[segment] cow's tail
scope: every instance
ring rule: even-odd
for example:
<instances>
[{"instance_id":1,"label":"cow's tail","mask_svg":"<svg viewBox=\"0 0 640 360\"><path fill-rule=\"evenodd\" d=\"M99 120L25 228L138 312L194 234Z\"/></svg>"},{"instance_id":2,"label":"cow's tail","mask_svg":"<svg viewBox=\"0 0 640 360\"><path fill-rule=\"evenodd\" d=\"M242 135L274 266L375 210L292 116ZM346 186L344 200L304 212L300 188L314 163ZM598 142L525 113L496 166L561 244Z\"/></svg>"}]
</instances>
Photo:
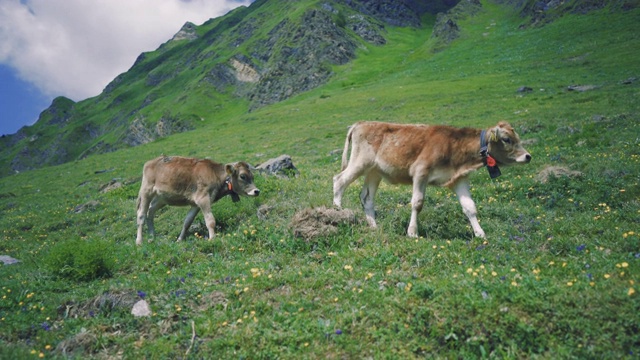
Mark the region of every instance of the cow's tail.
<instances>
[{"instance_id":1,"label":"cow's tail","mask_svg":"<svg viewBox=\"0 0 640 360\"><path fill-rule=\"evenodd\" d=\"M341 169L341 171L345 170L348 164L348 156L349 148L351 144L352 140L352 134L357 125L358 124L355 124L350 127L346 138L342 156Z\"/></svg>"}]
</instances>

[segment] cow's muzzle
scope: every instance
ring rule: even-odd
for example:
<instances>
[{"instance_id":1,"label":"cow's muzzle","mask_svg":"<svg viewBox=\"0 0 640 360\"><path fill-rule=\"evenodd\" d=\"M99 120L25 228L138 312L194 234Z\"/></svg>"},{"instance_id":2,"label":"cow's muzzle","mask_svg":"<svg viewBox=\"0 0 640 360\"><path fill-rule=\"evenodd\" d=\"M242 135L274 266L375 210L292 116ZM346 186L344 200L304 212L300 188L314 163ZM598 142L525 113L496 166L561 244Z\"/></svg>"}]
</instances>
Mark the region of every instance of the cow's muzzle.
<instances>
[{"instance_id":1,"label":"cow's muzzle","mask_svg":"<svg viewBox=\"0 0 640 360\"><path fill-rule=\"evenodd\" d=\"M526 153L516 158L516 162L519 163L528 163L530 162L532 158L530 154L528 153Z\"/></svg>"},{"instance_id":2,"label":"cow's muzzle","mask_svg":"<svg viewBox=\"0 0 640 360\"><path fill-rule=\"evenodd\" d=\"M260 190L256 188L254 189L253 189L248 192L247 193L248 196L258 196L260 194Z\"/></svg>"}]
</instances>

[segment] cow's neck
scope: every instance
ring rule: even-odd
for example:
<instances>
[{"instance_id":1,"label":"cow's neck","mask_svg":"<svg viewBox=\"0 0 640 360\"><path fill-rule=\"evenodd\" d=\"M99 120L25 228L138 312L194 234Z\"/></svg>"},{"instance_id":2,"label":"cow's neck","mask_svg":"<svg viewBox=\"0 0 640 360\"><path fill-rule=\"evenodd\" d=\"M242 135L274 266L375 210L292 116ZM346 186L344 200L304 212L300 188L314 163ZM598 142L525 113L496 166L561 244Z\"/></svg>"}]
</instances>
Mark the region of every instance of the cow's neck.
<instances>
[{"instance_id":1,"label":"cow's neck","mask_svg":"<svg viewBox=\"0 0 640 360\"><path fill-rule=\"evenodd\" d=\"M490 152L486 131L484 130L479 130L468 137L465 143L469 145L465 146L466 150L456 162L457 166L455 172L446 183L443 184L444 187L452 187L459 181L469 176L474 171L487 165L486 158L482 153L483 147L486 146L486 153ZM484 138L484 141L480 140Z\"/></svg>"},{"instance_id":2,"label":"cow's neck","mask_svg":"<svg viewBox=\"0 0 640 360\"><path fill-rule=\"evenodd\" d=\"M490 136L489 135L486 130L482 130L480 134L480 154L482 157L484 165L486 165L491 179L493 179L501 175L500 169L498 168L496 160L491 156L489 149L489 140L486 138Z\"/></svg>"},{"instance_id":3,"label":"cow's neck","mask_svg":"<svg viewBox=\"0 0 640 360\"><path fill-rule=\"evenodd\" d=\"M230 177L227 177L224 182L222 189L219 191L220 195L219 198L221 198L229 194L232 198L233 202L235 202L239 201L239 197L238 193L234 190L232 181Z\"/></svg>"}]
</instances>

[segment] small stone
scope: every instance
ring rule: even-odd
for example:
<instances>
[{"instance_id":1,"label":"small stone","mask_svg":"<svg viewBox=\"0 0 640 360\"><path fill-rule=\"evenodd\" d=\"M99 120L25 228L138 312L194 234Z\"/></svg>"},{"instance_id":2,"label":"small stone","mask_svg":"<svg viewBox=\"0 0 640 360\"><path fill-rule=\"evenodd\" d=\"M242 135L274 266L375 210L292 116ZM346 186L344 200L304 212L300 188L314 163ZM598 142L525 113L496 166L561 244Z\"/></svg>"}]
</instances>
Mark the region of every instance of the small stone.
<instances>
[{"instance_id":1,"label":"small stone","mask_svg":"<svg viewBox=\"0 0 640 360\"><path fill-rule=\"evenodd\" d=\"M20 260L18 260L9 256L5 255L0 255L0 261L4 263L4 265L9 265L14 264L20 262Z\"/></svg>"},{"instance_id":2,"label":"small stone","mask_svg":"<svg viewBox=\"0 0 640 360\"><path fill-rule=\"evenodd\" d=\"M145 300L139 300L139 301L135 303L132 309L131 313L136 317L147 317L151 315L151 310L148 304Z\"/></svg>"}]
</instances>

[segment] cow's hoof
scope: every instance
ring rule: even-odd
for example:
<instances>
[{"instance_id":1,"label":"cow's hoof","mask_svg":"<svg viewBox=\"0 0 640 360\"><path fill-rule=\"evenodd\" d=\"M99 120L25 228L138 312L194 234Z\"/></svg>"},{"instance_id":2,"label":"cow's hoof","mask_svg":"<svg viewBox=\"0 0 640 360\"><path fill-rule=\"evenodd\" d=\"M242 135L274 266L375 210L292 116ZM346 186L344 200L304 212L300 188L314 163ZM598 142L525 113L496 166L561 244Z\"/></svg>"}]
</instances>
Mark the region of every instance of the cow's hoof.
<instances>
[{"instance_id":1,"label":"cow's hoof","mask_svg":"<svg viewBox=\"0 0 640 360\"><path fill-rule=\"evenodd\" d=\"M479 238L486 239L486 236L484 232L477 232L476 231L475 236Z\"/></svg>"}]
</instances>

